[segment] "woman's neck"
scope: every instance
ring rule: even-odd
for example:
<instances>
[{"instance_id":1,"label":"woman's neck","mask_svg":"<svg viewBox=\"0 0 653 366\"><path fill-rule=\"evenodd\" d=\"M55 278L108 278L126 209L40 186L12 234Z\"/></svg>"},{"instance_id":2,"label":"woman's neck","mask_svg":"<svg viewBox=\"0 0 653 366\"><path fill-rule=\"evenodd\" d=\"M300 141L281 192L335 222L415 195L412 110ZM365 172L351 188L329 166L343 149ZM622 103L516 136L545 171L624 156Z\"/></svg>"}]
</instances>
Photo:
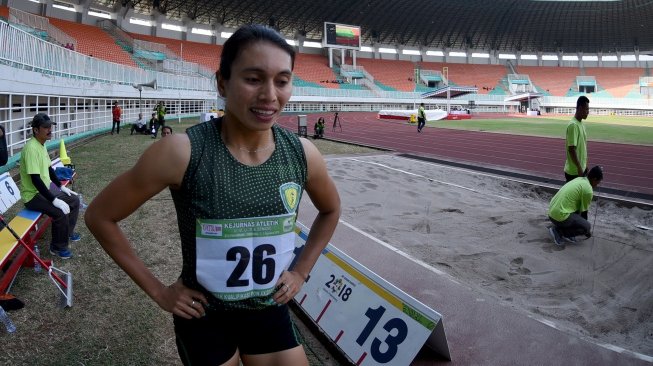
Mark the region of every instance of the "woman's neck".
<instances>
[{"instance_id":1,"label":"woman's neck","mask_svg":"<svg viewBox=\"0 0 653 366\"><path fill-rule=\"evenodd\" d=\"M225 145L233 152L237 151L241 153L254 154L270 151L274 149L275 145L272 129L270 129L263 131L253 131L244 129L237 126L229 125L223 117L221 132L221 137Z\"/></svg>"}]
</instances>

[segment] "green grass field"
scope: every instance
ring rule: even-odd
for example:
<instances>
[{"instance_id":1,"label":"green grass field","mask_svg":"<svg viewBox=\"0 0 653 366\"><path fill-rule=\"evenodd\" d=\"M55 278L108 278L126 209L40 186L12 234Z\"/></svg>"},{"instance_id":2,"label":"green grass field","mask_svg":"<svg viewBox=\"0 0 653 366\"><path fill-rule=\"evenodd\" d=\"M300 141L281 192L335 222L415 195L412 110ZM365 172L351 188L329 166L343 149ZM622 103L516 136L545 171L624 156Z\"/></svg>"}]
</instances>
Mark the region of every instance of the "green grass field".
<instances>
[{"instance_id":1,"label":"green grass field","mask_svg":"<svg viewBox=\"0 0 653 366\"><path fill-rule=\"evenodd\" d=\"M536 136L564 138L566 126L571 117L565 116L558 116L554 117L522 118L488 119L478 119L451 121L447 120L437 121L429 121L426 125L434 127L503 133ZM630 144L653 145L653 117L594 116L590 115L585 122L589 141L598 141Z\"/></svg>"}]
</instances>

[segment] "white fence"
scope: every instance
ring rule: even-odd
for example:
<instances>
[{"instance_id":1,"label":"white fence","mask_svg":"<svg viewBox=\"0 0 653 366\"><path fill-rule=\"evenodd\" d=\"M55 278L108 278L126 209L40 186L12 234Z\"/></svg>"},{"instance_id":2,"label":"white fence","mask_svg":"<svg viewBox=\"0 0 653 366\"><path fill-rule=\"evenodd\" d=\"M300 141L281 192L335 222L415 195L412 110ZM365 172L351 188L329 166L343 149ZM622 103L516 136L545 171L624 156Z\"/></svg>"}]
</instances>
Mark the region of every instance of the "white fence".
<instances>
[{"instance_id":1,"label":"white fence","mask_svg":"<svg viewBox=\"0 0 653 366\"><path fill-rule=\"evenodd\" d=\"M144 118L149 121L156 105L161 99L128 99L75 97L35 94L0 94L0 123L5 129L8 148L10 156L16 155L31 136L31 128L30 123L34 115L38 113L47 113L56 124L53 130L53 140L77 135L81 137L99 132L112 126L112 105L114 101L118 101L122 109L121 126L124 134L128 134L132 123L136 121L139 113L143 113ZM176 118L195 116L207 111L216 104L214 100L163 100L168 112L168 123L173 125Z\"/></svg>"},{"instance_id":2,"label":"white fence","mask_svg":"<svg viewBox=\"0 0 653 366\"><path fill-rule=\"evenodd\" d=\"M159 88L188 90L209 91L214 92L216 87L211 78L175 75L168 73L150 71L100 60L50 43L16 28L3 21L0 21L0 62L14 67L42 73L94 81L128 85L148 83L155 79Z\"/></svg>"},{"instance_id":3,"label":"white fence","mask_svg":"<svg viewBox=\"0 0 653 366\"><path fill-rule=\"evenodd\" d=\"M61 45L71 44L74 49L77 49L77 42L75 39L51 24L47 18L13 8L9 8L9 21L22 24L35 29L44 31L48 34L48 38L56 42Z\"/></svg>"}]
</instances>

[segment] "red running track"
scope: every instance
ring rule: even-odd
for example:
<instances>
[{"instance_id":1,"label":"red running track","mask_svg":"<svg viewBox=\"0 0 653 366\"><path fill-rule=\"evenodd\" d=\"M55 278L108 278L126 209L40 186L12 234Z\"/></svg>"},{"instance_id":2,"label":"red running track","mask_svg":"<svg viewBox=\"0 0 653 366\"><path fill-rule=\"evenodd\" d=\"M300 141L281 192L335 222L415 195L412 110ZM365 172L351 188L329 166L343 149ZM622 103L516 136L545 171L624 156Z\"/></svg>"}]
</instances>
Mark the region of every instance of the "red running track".
<instances>
[{"instance_id":1,"label":"red running track","mask_svg":"<svg viewBox=\"0 0 653 366\"><path fill-rule=\"evenodd\" d=\"M564 182L565 143L564 138L537 137L426 127L422 133L417 133L415 125L410 125L401 121L379 120L374 112L340 112L342 131L338 128L333 130L333 113L308 114L308 134L312 134L314 124L318 117L324 117L326 121L325 137L338 140L390 149L394 151L493 168L511 172L522 173ZM589 141L588 145L589 165L600 165L604 167L605 177L602 186L625 191L653 195L653 146L631 145ZM287 115L280 118L279 124L297 132L297 115ZM463 121L442 121L437 124L466 123Z\"/></svg>"}]
</instances>

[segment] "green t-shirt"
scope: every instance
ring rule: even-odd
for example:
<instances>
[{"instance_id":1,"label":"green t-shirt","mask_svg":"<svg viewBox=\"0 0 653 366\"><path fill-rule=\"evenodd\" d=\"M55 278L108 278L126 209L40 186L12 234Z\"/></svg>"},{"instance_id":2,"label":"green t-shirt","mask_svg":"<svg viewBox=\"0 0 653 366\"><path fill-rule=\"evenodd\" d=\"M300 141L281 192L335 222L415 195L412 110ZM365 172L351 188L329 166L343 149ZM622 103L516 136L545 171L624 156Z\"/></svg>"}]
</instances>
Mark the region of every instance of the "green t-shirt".
<instances>
[{"instance_id":1,"label":"green t-shirt","mask_svg":"<svg viewBox=\"0 0 653 366\"><path fill-rule=\"evenodd\" d=\"M555 195L552 199L549 206L548 215L555 220L560 222L565 220L569 217L571 213L588 211L593 195L593 189L587 177L578 177L565 184Z\"/></svg>"},{"instance_id":2,"label":"green t-shirt","mask_svg":"<svg viewBox=\"0 0 653 366\"><path fill-rule=\"evenodd\" d=\"M587 164L587 147L586 149L587 139L585 125L574 117L567 126L566 133L566 160L564 170L568 175L581 175L586 168ZM571 158L568 147L575 146L576 148L576 153L583 171L578 172L576 166Z\"/></svg>"},{"instance_id":3,"label":"green t-shirt","mask_svg":"<svg viewBox=\"0 0 653 366\"><path fill-rule=\"evenodd\" d=\"M35 138L33 136L25 145L21 152L20 166L19 170L20 174L20 183L21 197L24 203L31 201L39 192L34 185L30 176L33 174L38 174L46 187L50 187L51 181L49 174L49 169L51 162L46 147Z\"/></svg>"},{"instance_id":4,"label":"green t-shirt","mask_svg":"<svg viewBox=\"0 0 653 366\"><path fill-rule=\"evenodd\" d=\"M426 121L425 108L422 106L421 105L418 109L418 117L424 118Z\"/></svg>"},{"instance_id":5,"label":"green t-shirt","mask_svg":"<svg viewBox=\"0 0 653 366\"><path fill-rule=\"evenodd\" d=\"M166 107L162 105L158 105L156 108L156 112L158 117L161 118L161 117L165 117L167 110L166 112Z\"/></svg>"}]
</instances>

